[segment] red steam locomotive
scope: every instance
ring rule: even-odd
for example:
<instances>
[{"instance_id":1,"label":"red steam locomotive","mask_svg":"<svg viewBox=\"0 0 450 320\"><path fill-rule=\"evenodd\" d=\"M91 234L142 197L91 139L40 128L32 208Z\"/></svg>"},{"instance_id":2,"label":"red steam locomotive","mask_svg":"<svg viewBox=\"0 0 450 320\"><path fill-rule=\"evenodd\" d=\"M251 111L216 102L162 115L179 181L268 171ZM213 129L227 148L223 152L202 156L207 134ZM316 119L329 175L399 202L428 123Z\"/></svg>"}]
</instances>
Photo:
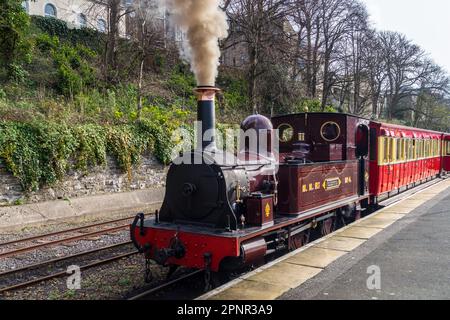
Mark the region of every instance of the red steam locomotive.
<instances>
[{"instance_id":1,"label":"red steam locomotive","mask_svg":"<svg viewBox=\"0 0 450 320\"><path fill-rule=\"evenodd\" d=\"M210 141L199 141L202 150L192 152L182 157L203 159L201 164L172 164L168 172L165 199L160 211L154 217L145 219L143 214L138 214L131 227L131 239L147 260L153 260L164 266L175 268L181 266L215 272L231 270L260 262L269 254L282 250L295 250L308 242L312 235L325 235L331 233L338 224L347 224L359 218L362 212L382 199L450 172L450 135L442 133L381 123L346 114L311 113L274 117L271 121L260 115L251 116L240 125L244 131L251 129L272 133L274 128L278 129L279 149L279 160L275 162L271 157L255 163L255 157L261 160L258 156L246 154L239 164L225 164L217 154L221 152L214 148L214 135ZM215 127L214 100L217 89L210 87L201 87L196 90L198 98L198 118L203 124L202 132Z\"/></svg>"}]
</instances>

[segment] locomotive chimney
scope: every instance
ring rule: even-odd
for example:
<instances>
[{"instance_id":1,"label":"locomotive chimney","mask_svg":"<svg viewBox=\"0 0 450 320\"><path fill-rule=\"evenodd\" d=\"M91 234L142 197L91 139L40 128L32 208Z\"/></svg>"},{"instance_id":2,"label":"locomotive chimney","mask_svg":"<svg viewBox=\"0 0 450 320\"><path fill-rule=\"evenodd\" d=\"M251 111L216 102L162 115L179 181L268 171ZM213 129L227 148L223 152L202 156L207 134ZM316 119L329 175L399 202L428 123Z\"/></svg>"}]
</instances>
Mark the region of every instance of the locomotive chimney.
<instances>
[{"instance_id":1,"label":"locomotive chimney","mask_svg":"<svg viewBox=\"0 0 450 320\"><path fill-rule=\"evenodd\" d=\"M215 132L216 128L215 123L215 97L216 93L220 91L218 88L211 86L198 86L194 91L197 97L197 119L201 125L201 133L199 129L197 131L198 138L197 139L197 148L202 150L211 149L216 149L215 137L216 133ZM205 136L205 132L209 132L207 136Z\"/></svg>"}]
</instances>

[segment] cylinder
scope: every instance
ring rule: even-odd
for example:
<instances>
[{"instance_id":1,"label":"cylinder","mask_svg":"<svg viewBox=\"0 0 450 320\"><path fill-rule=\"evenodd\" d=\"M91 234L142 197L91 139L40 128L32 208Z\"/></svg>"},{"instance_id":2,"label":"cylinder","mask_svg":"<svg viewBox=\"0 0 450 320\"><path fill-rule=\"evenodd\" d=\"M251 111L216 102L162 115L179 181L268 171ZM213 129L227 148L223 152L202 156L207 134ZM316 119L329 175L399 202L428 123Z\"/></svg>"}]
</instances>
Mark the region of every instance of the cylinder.
<instances>
[{"instance_id":1,"label":"cylinder","mask_svg":"<svg viewBox=\"0 0 450 320\"><path fill-rule=\"evenodd\" d=\"M264 238L257 238L244 243L241 246L241 251L243 255L243 262L245 265L249 265L253 263L259 262L261 260L266 256L267 252L267 244Z\"/></svg>"},{"instance_id":2,"label":"cylinder","mask_svg":"<svg viewBox=\"0 0 450 320\"><path fill-rule=\"evenodd\" d=\"M197 128L197 149L201 149L203 151L209 149L216 149L215 138L216 134L215 132L216 128L215 121L215 96L219 89L211 86L200 86L195 89L195 93L197 97L197 119L201 128Z\"/></svg>"}]
</instances>

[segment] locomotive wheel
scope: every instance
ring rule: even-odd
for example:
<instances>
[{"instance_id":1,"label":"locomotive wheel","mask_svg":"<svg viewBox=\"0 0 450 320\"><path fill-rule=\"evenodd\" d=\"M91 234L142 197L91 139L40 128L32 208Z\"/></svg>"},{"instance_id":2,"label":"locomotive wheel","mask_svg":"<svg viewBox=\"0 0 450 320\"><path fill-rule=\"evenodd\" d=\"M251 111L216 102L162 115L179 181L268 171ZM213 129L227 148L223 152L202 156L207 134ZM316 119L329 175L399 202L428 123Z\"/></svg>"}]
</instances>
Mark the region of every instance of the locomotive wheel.
<instances>
[{"instance_id":1,"label":"locomotive wheel","mask_svg":"<svg viewBox=\"0 0 450 320\"><path fill-rule=\"evenodd\" d=\"M336 230L336 217L331 217L333 218L330 218L321 222L320 225L320 235L322 236L326 236L332 233Z\"/></svg>"},{"instance_id":2,"label":"locomotive wheel","mask_svg":"<svg viewBox=\"0 0 450 320\"><path fill-rule=\"evenodd\" d=\"M178 269L180 267L176 265L171 265L169 268L169 270L166 276L166 280L169 280Z\"/></svg>"},{"instance_id":3,"label":"locomotive wheel","mask_svg":"<svg viewBox=\"0 0 450 320\"><path fill-rule=\"evenodd\" d=\"M354 222L360 220L362 217L361 211L358 210L355 215L354 220Z\"/></svg>"},{"instance_id":4,"label":"locomotive wheel","mask_svg":"<svg viewBox=\"0 0 450 320\"><path fill-rule=\"evenodd\" d=\"M291 237L290 242L290 246L289 250L292 251L294 251L308 244L310 240L310 230L305 230L307 231L301 232L301 233Z\"/></svg>"}]
</instances>

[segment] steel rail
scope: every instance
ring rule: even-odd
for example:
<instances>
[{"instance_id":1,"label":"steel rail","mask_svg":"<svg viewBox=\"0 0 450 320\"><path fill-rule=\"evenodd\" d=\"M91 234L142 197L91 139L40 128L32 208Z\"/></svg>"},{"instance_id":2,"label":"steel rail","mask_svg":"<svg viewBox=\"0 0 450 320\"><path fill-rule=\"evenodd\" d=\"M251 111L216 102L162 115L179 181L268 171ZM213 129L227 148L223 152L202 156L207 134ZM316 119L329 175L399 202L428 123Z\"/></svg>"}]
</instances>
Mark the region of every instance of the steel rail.
<instances>
[{"instance_id":1,"label":"steel rail","mask_svg":"<svg viewBox=\"0 0 450 320\"><path fill-rule=\"evenodd\" d=\"M162 284L154 288L152 288L144 292L131 297L126 300L138 300L162 290L182 281L204 272L204 270L197 270L195 271L170 281Z\"/></svg>"},{"instance_id":2,"label":"steel rail","mask_svg":"<svg viewBox=\"0 0 450 320\"><path fill-rule=\"evenodd\" d=\"M81 240L94 236L106 234L107 233L119 231L129 227L128 223L127 225L124 225L93 232L61 239L56 240L30 246L0 253L0 258L3 258L12 256L17 255L21 253L32 251L44 247L50 247L59 244Z\"/></svg>"},{"instance_id":3,"label":"steel rail","mask_svg":"<svg viewBox=\"0 0 450 320\"><path fill-rule=\"evenodd\" d=\"M10 291L16 290L22 288L49 280L61 277L69 274L65 271L60 272L49 275L36 279L24 282L14 285L3 288L0 289L0 294ZM138 254L137 250L136 251L123 254L106 259L102 260L89 264L80 267L80 270L85 270L102 265L119 260Z\"/></svg>"},{"instance_id":4,"label":"steel rail","mask_svg":"<svg viewBox=\"0 0 450 320\"><path fill-rule=\"evenodd\" d=\"M127 241L116 244L90 250L62 257L44 261L22 267L21 268L8 270L0 273L0 277L9 275L32 269L35 269L46 265L63 261L99 252L131 244L133 243L131 241Z\"/></svg>"},{"instance_id":5,"label":"steel rail","mask_svg":"<svg viewBox=\"0 0 450 320\"><path fill-rule=\"evenodd\" d=\"M64 230L46 234L34 236L27 238L20 239L8 241L9 242L0 243L0 247L15 244L31 241L37 240L45 238L64 234L74 232L80 231L91 228L104 226L107 225L121 222L126 221L132 221L134 217L129 217L127 218L123 218L95 224L71 229Z\"/></svg>"}]
</instances>

